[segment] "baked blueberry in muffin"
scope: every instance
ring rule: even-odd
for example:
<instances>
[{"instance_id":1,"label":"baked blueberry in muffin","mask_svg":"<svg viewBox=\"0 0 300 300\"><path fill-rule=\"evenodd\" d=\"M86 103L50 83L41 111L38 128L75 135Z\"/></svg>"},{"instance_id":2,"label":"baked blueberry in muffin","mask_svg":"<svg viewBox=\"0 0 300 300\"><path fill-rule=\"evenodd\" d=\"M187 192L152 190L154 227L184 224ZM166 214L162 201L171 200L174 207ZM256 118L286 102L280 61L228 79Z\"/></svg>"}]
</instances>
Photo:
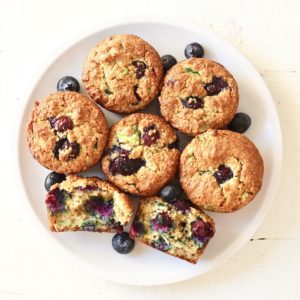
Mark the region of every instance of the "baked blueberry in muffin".
<instances>
[{"instance_id":1,"label":"baked blueberry in muffin","mask_svg":"<svg viewBox=\"0 0 300 300\"><path fill-rule=\"evenodd\" d=\"M65 181L56 184L52 186L46 197L46 203L48 214L48 218L51 230L56 232L67 231L82 231L105 232L122 232L124 227L131 219L134 209L131 200L123 193L109 183L102 180L96 177L89 177L85 178L74 175L68 175Z\"/></svg>"},{"instance_id":2,"label":"baked blueberry in muffin","mask_svg":"<svg viewBox=\"0 0 300 300\"><path fill-rule=\"evenodd\" d=\"M56 92L46 97L41 103L36 105L31 115L29 123L27 127L27 139L30 150L35 159L45 167L58 173L69 174L83 171L96 163L100 158L107 142L108 134L108 126L104 115L100 108L91 100L85 96L76 92Z\"/></svg>"},{"instance_id":3,"label":"baked blueberry in muffin","mask_svg":"<svg viewBox=\"0 0 300 300\"><path fill-rule=\"evenodd\" d=\"M159 197L149 197L141 200L137 213L131 227L130 232L131 237L136 239L156 249L195 264L204 251L208 243L215 233L215 228L213 220L201 210L193 206L189 201L181 199L174 201L170 203L165 201Z\"/></svg>"},{"instance_id":4,"label":"baked blueberry in muffin","mask_svg":"<svg viewBox=\"0 0 300 300\"><path fill-rule=\"evenodd\" d=\"M163 87L159 99L161 112L166 121L183 133L194 136L208 129L224 129L234 116L236 112L239 100L237 83L231 74L221 65L211 60L200 58L190 58L177 64L170 69L164 79Z\"/></svg>"},{"instance_id":5,"label":"baked blueberry in muffin","mask_svg":"<svg viewBox=\"0 0 300 300\"><path fill-rule=\"evenodd\" d=\"M144 196L153 195L172 179L175 174L178 164L180 151L172 147L177 138L173 129L164 121L160 117L149 114L136 113L123 118L112 127L110 133L106 153L102 160L102 168L104 173L112 183L116 185L121 189L132 194Z\"/></svg>"},{"instance_id":6,"label":"baked blueberry in muffin","mask_svg":"<svg viewBox=\"0 0 300 300\"><path fill-rule=\"evenodd\" d=\"M151 102L158 94L163 72L162 62L160 56L152 46L142 39L134 35L128 34L120 34L111 36L101 41L96 47L92 49L87 58L83 68L82 81L91 98L104 107L109 110L120 113L127 113L134 112L143 108Z\"/></svg>"}]
</instances>

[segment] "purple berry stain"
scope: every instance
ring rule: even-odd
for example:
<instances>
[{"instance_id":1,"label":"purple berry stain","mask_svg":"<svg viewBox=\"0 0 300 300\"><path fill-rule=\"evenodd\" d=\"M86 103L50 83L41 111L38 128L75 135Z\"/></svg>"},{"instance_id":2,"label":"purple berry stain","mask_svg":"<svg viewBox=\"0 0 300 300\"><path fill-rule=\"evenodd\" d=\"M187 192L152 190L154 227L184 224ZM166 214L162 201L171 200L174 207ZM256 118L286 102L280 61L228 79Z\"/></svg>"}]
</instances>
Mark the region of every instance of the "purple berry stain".
<instances>
[{"instance_id":1,"label":"purple berry stain","mask_svg":"<svg viewBox=\"0 0 300 300\"><path fill-rule=\"evenodd\" d=\"M224 165L220 165L218 168L218 170L214 172L213 176L214 176L218 183L218 184L222 184L227 181L233 178L233 174L232 170L228 167Z\"/></svg>"},{"instance_id":2,"label":"purple berry stain","mask_svg":"<svg viewBox=\"0 0 300 300\"><path fill-rule=\"evenodd\" d=\"M145 233L145 229L143 225L139 220L135 219L132 224L130 230L130 235L133 239L134 238L138 237L144 234Z\"/></svg>"},{"instance_id":3,"label":"purple berry stain","mask_svg":"<svg viewBox=\"0 0 300 300\"><path fill-rule=\"evenodd\" d=\"M111 200L104 200L100 197L96 196L92 196L85 204L85 210L91 215L100 217L102 219L107 220L112 216L113 212L113 201Z\"/></svg>"},{"instance_id":4,"label":"purple berry stain","mask_svg":"<svg viewBox=\"0 0 300 300\"><path fill-rule=\"evenodd\" d=\"M158 213L155 218L151 221L152 229L159 232L166 232L170 231L173 225L172 226L172 221L168 214L165 212L160 212L162 213Z\"/></svg>"},{"instance_id":5,"label":"purple berry stain","mask_svg":"<svg viewBox=\"0 0 300 300\"><path fill-rule=\"evenodd\" d=\"M161 237L159 237L159 238L151 243L152 247L156 248L156 249L164 252L170 249L172 247Z\"/></svg>"},{"instance_id":6,"label":"purple berry stain","mask_svg":"<svg viewBox=\"0 0 300 300\"><path fill-rule=\"evenodd\" d=\"M192 237L195 242L201 246L203 246L203 244L208 242L209 239L213 237L214 233L214 231L212 225L209 223L205 223L203 220L199 219L191 223L191 225Z\"/></svg>"},{"instance_id":7,"label":"purple berry stain","mask_svg":"<svg viewBox=\"0 0 300 300\"><path fill-rule=\"evenodd\" d=\"M148 126L143 129L142 139L144 140L144 144L148 146L150 146L156 143L159 138L160 138L160 134L155 124L151 124L153 125Z\"/></svg>"},{"instance_id":8,"label":"purple berry stain","mask_svg":"<svg viewBox=\"0 0 300 300\"><path fill-rule=\"evenodd\" d=\"M173 202L172 203L177 211L180 211L184 213L188 213L190 210L192 205L189 201L182 199L180 199Z\"/></svg>"},{"instance_id":9,"label":"purple berry stain","mask_svg":"<svg viewBox=\"0 0 300 300\"><path fill-rule=\"evenodd\" d=\"M65 208L65 203L66 193L58 188L55 189L51 190L50 190L47 195L46 200L46 205L49 211L53 214L53 213L62 212Z\"/></svg>"}]
</instances>

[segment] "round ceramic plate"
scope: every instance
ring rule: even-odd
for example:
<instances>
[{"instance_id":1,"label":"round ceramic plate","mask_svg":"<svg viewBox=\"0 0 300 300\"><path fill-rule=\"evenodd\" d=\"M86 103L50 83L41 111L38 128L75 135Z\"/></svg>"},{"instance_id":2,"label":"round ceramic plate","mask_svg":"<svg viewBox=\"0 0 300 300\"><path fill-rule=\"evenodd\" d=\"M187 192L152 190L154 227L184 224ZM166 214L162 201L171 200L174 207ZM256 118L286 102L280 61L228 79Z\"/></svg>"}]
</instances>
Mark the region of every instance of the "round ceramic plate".
<instances>
[{"instance_id":1,"label":"round ceramic plate","mask_svg":"<svg viewBox=\"0 0 300 300\"><path fill-rule=\"evenodd\" d=\"M184 22L164 21L151 19L121 22L95 28L83 34L65 48L58 51L54 59L48 62L32 85L32 89L24 101L24 107L20 116L20 122L18 132L18 162L21 180L27 200L36 216L49 234L49 243L53 242L50 236L66 250L73 254L70 258L102 277L109 280L127 284L144 285L156 285L176 282L188 279L204 273L211 269L230 256L234 255L252 236L262 221L274 198L279 179L282 159L282 143L280 125L273 100L262 78L247 59L235 48L221 37L208 30L192 24L188 25ZM258 147L263 157L265 165L265 174L262 189L255 199L247 206L239 211L230 214L208 213L216 222L216 234L209 244L204 254L196 265L191 264L163 253L137 242L134 250L128 255L121 255L114 251L111 245L112 234L102 234L85 232L63 233L52 233L48 228L44 198L45 200L44 180L49 171L44 168L33 159L28 149L26 141L25 126L35 100L44 98L47 94L56 90L56 84L59 78L66 75L70 75L80 79L83 62L91 48L95 46L100 40L110 35L120 33L130 33L138 35L153 45L160 55L173 54L179 61L184 59L184 48L188 43L196 41L201 43L205 49L205 57L217 61L226 67L237 80L240 93L240 102L238 110L250 114L253 123L246 134ZM119 120L121 116L104 110L110 125ZM103 177L98 163L96 166L83 174ZM158 104L156 99L146 111L158 114ZM82 86L81 91L85 93Z\"/></svg>"}]
</instances>

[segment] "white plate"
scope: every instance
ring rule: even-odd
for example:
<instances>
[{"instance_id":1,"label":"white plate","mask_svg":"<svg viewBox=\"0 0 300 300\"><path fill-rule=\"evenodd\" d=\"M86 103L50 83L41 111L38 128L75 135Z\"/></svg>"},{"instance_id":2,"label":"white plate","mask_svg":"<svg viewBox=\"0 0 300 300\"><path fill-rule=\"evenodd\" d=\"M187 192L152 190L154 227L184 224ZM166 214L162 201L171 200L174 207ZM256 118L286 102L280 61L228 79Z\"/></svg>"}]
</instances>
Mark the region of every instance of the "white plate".
<instances>
[{"instance_id":1,"label":"white plate","mask_svg":"<svg viewBox=\"0 0 300 300\"><path fill-rule=\"evenodd\" d=\"M280 126L273 100L262 78L247 59L235 48L226 41L214 33L198 26L181 22L143 19L116 23L95 28L84 34L74 42L69 44L67 48L59 50L54 60L49 61L37 80L33 84L32 90L24 100L24 108L21 113L18 134L18 162L20 174L27 200L42 225L50 235L68 251L74 254L70 258L88 268L103 278L122 283L138 285L156 285L176 282L188 279L204 273L217 265L226 258L235 254L252 236L262 221L274 198L280 175L282 156L282 143ZM237 80L240 92L240 104L238 110L248 113L252 119L252 124L246 134L258 147L263 157L265 165L265 174L262 189L254 201L240 211L230 214L207 213L215 219L217 233L208 246L203 256L195 266L138 243L132 253L128 255L120 255L113 250L111 244L112 234L101 234L80 232L74 233L51 233L48 229L44 200L45 196L44 180L49 171L39 165L32 157L28 149L25 137L24 126L33 107L34 100L39 99L56 90L56 84L59 78L65 75L71 75L80 79L82 64L90 49L106 36L119 33L132 33L142 37L156 48L160 55L173 54L179 61L184 59L184 48L188 43L196 41L201 43L205 49L205 57L221 63L232 73ZM119 119L118 115L105 111L110 125ZM100 176L100 169L98 165L84 174L92 174ZM155 110L155 104L151 108Z\"/></svg>"}]
</instances>

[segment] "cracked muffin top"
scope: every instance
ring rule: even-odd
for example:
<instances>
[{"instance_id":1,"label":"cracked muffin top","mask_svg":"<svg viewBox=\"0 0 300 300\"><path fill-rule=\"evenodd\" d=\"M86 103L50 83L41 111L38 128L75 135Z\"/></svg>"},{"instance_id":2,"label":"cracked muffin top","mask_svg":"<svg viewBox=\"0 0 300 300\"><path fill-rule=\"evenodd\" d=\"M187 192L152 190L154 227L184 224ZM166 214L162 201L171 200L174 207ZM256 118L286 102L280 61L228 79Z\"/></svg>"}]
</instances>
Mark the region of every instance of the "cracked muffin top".
<instances>
[{"instance_id":1,"label":"cracked muffin top","mask_svg":"<svg viewBox=\"0 0 300 300\"><path fill-rule=\"evenodd\" d=\"M153 195L172 179L175 174L179 161L180 151L175 148L177 139L175 132L168 124L159 117L154 115L138 113L127 116L112 126L110 133L105 156L102 158L102 168L104 173L110 181L125 191L136 195L145 196Z\"/></svg>"},{"instance_id":2,"label":"cracked muffin top","mask_svg":"<svg viewBox=\"0 0 300 300\"><path fill-rule=\"evenodd\" d=\"M106 120L102 111L92 100L81 94L74 92L56 92L46 97L41 103L37 103L31 115L29 123L27 127L27 139L30 150L35 159L45 167L59 173L69 174L83 171L94 164L100 159L106 144L108 136L108 126Z\"/></svg>"},{"instance_id":3,"label":"cracked muffin top","mask_svg":"<svg viewBox=\"0 0 300 300\"><path fill-rule=\"evenodd\" d=\"M154 48L142 39L134 35L125 34L111 36L103 40L94 48L90 52L84 64L82 76L82 81L91 98L108 110L120 113L130 113L142 109L154 99L158 93L163 73L162 63L159 55Z\"/></svg>"},{"instance_id":4,"label":"cracked muffin top","mask_svg":"<svg viewBox=\"0 0 300 300\"><path fill-rule=\"evenodd\" d=\"M163 87L159 99L161 112L166 121L183 133L194 136L208 129L224 129L234 116L236 112L239 99L237 83L231 74L221 65L211 60L200 58L191 58L177 64L170 69L164 79Z\"/></svg>"},{"instance_id":5,"label":"cracked muffin top","mask_svg":"<svg viewBox=\"0 0 300 300\"><path fill-rule=\"evenodd\" d=\"M180 160L180 181L183 188L190 200L199 207L209 210L219 212L232 212L241 208L248 204L255 196L261 188L263 176L264 168L262 157L253 143L246 137L240 134L224 130L209 130L196 136L187 146L182 153Z\"/></svg>"}]
</instances>

